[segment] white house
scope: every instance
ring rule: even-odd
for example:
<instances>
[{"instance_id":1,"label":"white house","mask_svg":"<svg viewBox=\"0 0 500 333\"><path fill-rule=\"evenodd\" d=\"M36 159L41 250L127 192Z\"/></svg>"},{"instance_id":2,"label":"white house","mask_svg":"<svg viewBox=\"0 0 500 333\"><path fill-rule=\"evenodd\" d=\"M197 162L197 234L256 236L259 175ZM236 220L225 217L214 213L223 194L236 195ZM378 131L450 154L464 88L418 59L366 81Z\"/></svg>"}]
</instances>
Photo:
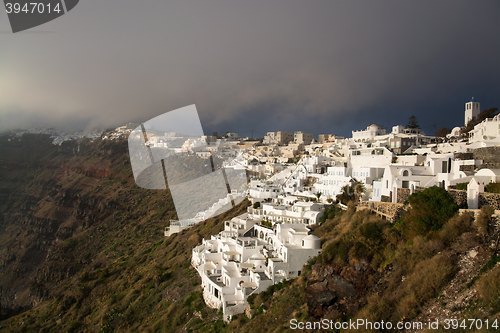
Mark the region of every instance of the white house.
<instances>
[{"instance_id":1,"label":"white house","mask_svg":"<svg viewBox=\"0 0 500 333\"><path fill-rule=\"evenodd\" d=\"M370 166L375 167L380 167L384 168L388 165L392 163L392 161L394 154L385 147L377 147L373 148L369 148L351 149L350 154L350 163L353 168L358 167Z\"/></svg>"},{"instance_id":2,"label":"white house","mask_svg":"<svg viewBox=\"0 0 500 333\"><path fill-rule=\"evenodd\" d=\"M413 191L416 186L420 186L424 187L429 184L429 182L435 178L432 168L428 166L410 166L390 165L385 168L384 175L380 182L374 182L373 187L374 192L373 197L379 198L383 195L391 198L391 202L397 202L397 188L407 188Z\"/></svg>"},{"instance_id":3,"label":"white house","mask_svg":"<svg viewBox=\"0 0 500 333\"><path fill-rule=\"evenodd\" d=\"M312 235L308 235L309 231L303 224L278 224L272 229L259 225L254 224L248 231L242 231L244 236L236 235L231 222L225 225L225 230L216 236L212 236L210 240L203 240L202 244L192 250L192 264L201 276L204 300L209 307L216 308L222 308L224 320L230 321L232 316L244 312L247 305L248 296L265 291L268 287L285 279L296 277L300 275L303 266L309 258L316 256L321 252L321 242L319 238ZM250 224L256 223L252 219ZM249 224L245 224L244 230Z\"/></svg>"},{"instance_id":4,"label":"white house","mask_svg":"<svg viewBox=\"0 0 500 333\"><path fill-rule=\"evenodd\" d=\"M434 154L428 156L422 165L391 165L386 167L384 174L380 182L374 182L373 188L374 194L372 200L380 200L382 195L390 197L392 202L397 202L397 188L408 188L412 194L416 186L423 187L427 187L438 186L446 189L448 186L471 181L471 171L460 171L460 166L465 165L469 165L476 166L476 161L472 160L461 160L453 158L453 154ZM487 176L489 180L494 182L497 176L495 170L484 169L476 173L475 177Z\"/></svg>"},{"instance_id":5,"label":"white house","mask_svg":"<svg viewBox=\"0 0 500 333\"><path fill-rule=\"evenodd\" d=\"M457 126L458 127L454 127L449 134L446 135L447 138L451 138L453 137L457 138L461 136L461 127Z\"/></svg>"},{"instance_id":6,"label":"white house","mask_svg":"<svg viewBox=\"0 0 500 333\"><path fill-rule=\"evenodd\" d=\"M313 134L298 131L294 133L294 142L297 144L309 145L313 140Z\"/></svg>"},{"instance_id":7,"label":"white house","mask_svg":"<svg viewBox=\"0 0 500 333\"><path fill-rule=\"evenodd\" d=\"M268 184L264 182L258 181L250 181L249 192L250 197L252 197L254 201L261 201L267 199L277 198L282 192L281 186L272 184Z\"/></svg>"},{"instance_id":8,"label":"white house","mask_svg":"<svg viewBox=\"0 0 500 333\"><path fill-rule=\"evenodd\" d=\"M258 220L266 220L274 224L279 223L300 224L309 225L318 223L320 218L323 214L323 205L313 202L308 202L298 201L296 196L294 201L290 202L291 196L287 196L288 201L283 199L278 202L261 203L260 207L256 209L250 206L247 210L250 218Z\"/></svg>"},{"instance_id":9,"label":"white house","mask_svg":"<svg viewBox=\"0 0 500 333\"><path fill-rule=\"evenodd\" d=\"M364 130L352 131L352 140L362 142L374 140L376 136L381 135L385 135L387 131L380 126L374 123L370 125L368 125L366 130Z\"/></svg>"},{"instance_id":10,"label":"white house","mask_svg":"<svg viewBox=\"0 0 500 333\"><path fill-rule=\"evenodd\" d=\"M336 195L342 193L342 187L351 183L353 180L351 176L351 170L346 164L348 163L339 163L340 165L335 166L331 166L327 168L327 173L321 174L316 174L315 176L318 180L314 185L314 192L322 193L323 197L335 199Z\"/></svg>"},{"instance_id":11,"label":"white house","mask_svg":"<svg viewBox=\"0 0 500 333\"><path fill-rule=\"evenodd\" d=\"M481 169L471 178L468 184L467 189L467 200L469 209L478 209L479 201L479 193L485 191L485 187L490 183L492 183L500 181L500 169Z\"/></svg>"},{"instance_id":12,"label":"white house","mask_svg":"<svg viewBox=\"0 0 500 333\"><path fill-rule=\"evenodd\" d=\"M494 117L489 119L486 119L482 122L476 125L473 130L469 131L469 142L476 142L481 141L492 140L500 137L500 113Z\"/></svg>"},{"instance_id":13,"label":"white house","mask_svg":"<svg viewBox=\"0 0 500 333\"><path fill-rule=\"evenodd\" d=\"M274 132L267 132L265 136L264 135L263 144L271 145L269 144L275 144L276 140L276 133Z\"/></svg>"},{"instance_id":14,"label":"white house","mask_svg":"<svg viewBox=\"0 0 500 333\"><path fill-rule=\"evenodd\" d=\"M360 181L367 185L371 187L374 181L381 178L383 176L385 168L383 167L358 166L352 168L352 176L356 181Z\"/></svg>"}]
</instances>

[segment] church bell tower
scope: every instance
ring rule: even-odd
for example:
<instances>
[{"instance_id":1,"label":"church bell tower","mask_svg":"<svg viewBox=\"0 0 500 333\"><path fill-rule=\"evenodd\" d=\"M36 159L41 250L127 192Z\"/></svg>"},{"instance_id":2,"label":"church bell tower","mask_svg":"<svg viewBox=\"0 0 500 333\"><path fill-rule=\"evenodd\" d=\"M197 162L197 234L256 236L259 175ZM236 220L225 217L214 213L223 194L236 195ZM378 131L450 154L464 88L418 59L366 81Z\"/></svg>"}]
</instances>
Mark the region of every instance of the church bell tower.
<instances>
[{"instance_id":1,"label":"church bell tower","mask_svg":"<svg viewBox=\"0 0 500 333\"><path fill-rule=\"evenodd\" d=\"M472 98L469 102L465 103L465 122L464 126L466 126L469 121L474 117L478 116L480 112L480 103L475 100L473 96Z\"/></svg>"}]
</instances>

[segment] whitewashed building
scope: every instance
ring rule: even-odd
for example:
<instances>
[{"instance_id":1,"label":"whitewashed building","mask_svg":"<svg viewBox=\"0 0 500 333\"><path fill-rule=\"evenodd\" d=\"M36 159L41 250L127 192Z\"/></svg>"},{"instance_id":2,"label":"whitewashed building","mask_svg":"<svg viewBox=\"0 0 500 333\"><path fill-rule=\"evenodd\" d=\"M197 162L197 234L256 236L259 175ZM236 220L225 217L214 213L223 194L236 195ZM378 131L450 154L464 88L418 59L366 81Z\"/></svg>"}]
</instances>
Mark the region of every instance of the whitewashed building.
<instances>
[{"instance_id":1,"label":"whitewashed building","mask_svg":"<svg viewBox=\"0 0 500 333\"><path fill-rule=\"evenodd\" d=\"M327 168L327 173L315 175L319 180L314 184L314 191L322 194L322 197L335 199L338 194L342 193L342 187L350 184L354 181L351 175L351 169L347 165L347 163L340 163L340 165L335 166L331 166Z\"/></svg>"},{"instance_id":2,"label":"whitewashed building","mask_svg":"<svg viewBox=\"0 0 500 333\"><path fill-rule=\"evenodd\" d=\"M394 164L386 167L382 179L378 182L373 183L373 200L379 201L382 195L389 197L392 202L397 202L397 188L404 188L409 189L412 194L416 187L426 187L438 186L446 189L451 185L469 181L471 177L467 172L459 170L461 165L470 165L475 166L475 160L463 160L455 159L452 154L434 154L427 156L422 165L404 165Z\"/></svg>"},{"instance_id":3,"label":"whitewashed building","mask_svg":"<svg viewBox=\"0 0 500 333\"><path fill-rule=\"evenodd\" d=\"M363 142L367 141L371 141L375 139L375 137L380 135L384 135L386 134L386 130L380 126L374 123L368 126L367 126L366 130L364 130L352 131L352 139L355 141Z\"/></svg>"},{"instance_id":4,"label":"whitewashed building","mask_svg":"<svg viewBox=\"0 0 500 333\"><path fill-rule=\"evenodd\" d=\"M300 275L303 266L309 258L316 256L321 252L321 242L319 238L309 234L309 230L302 224L278 224L272 229L254 223L258 222L245 216L237 221L231 221L225 224L225 230L208 240L203 240L202 244L193 248L191 263L201 276L204 300L210 308L222 308L224 321L230 321L235 314L243 313L248 304L247 300L250 295L259 293L266 290L270 286L280 282L284 279L293 278Z\"/></svg>"},{"instance_id":5,"label":"whitewashed building","mask_svg":"<svg viewBox=\"0 0 500 333\"><path fill-rule=\"evenodd\" d=\"M313 140L313 134L298 131L294 133L294 142L297 144L309 145Z\"/></svg>"},{"instance_id":6,"label":"whitewashed building","mask_svg":"<svg viewBox=\"0 0 500 333\"><path fill-rule=\"evenodd\" d=\"M300 224L309 225L319 223L319 219L323 214L323 205L315 202L310 202L298 201L298 198L294 196L287 196L285 200L275 200L274 202L262 203L260 207L256 209L249 207L248 212L250 218L258 220L266 220L274 224L280 223ZM296 198L292 203L290 198Z\"/></svg>"},{"instance_id":7,"label":"whitewashed building","mask_svg":"<svg viewBox=\"0 0 500 333\"><path fill-rule=\"evenodd\" d=\"M385 147L377 147L373 148L368 148L350 149L350 163L352 167L362 167L367 166L380 167L384 168L388 165L392 163L393 158L394 154Z\"/></svg>"},{"instance_id":8,"label":"whitewashed building","mask_svg":"<svg viewBox=\"0 0 500 333\"><path fill-rule=\"evenodd\" d=\"M476 125L473 130L469 131L469 142L475 142L491 140L495 139L500 138L500 113L494 117L489 119L486 119L482 122Z\"/></svg>"},{"instance_id":9,"label":"whitewashed building","mask_svg":"<svg viewBox=\"0 0 500 333\"><path fill-rule=\"evenodd\" d=\"M264 201L262 200L277 198L282 192L282 187L278 185L272 184L267 183L262 181L250 181L249 194L253 201Z\"/></svg>"},{"instance_id":10,"label":"whitewashed building","mask_svg":"<svg viewBox=\"0 0 500 333\"><path fill-rule=\"evenodd\" d=\"M469 209L478 209L479 203L479 193L485 191L485 188L488 184L500 181L500 169L481 169L471 178L468 184L467 189L467 201Z\"/></svg>"}]
</instances>

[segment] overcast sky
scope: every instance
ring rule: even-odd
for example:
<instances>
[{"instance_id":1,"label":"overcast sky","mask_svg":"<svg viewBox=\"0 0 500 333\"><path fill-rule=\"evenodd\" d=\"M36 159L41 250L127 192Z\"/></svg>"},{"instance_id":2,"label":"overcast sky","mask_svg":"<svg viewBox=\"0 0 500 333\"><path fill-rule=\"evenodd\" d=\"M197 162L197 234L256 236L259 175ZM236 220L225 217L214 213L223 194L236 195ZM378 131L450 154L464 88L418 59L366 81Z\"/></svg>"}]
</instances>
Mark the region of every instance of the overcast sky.
<instances>
[{"instance_id":1,"label":"overcast sky","mask_svg":"<svg viewBox=\"0 0 500 333\"><path fill-rule=\"evenodd\" d=\"M233 131L243 136L263 136L265 132L278 130L328 133L350 136L353 129L363 129L373 121L389 129L396 124L405 124L412 114L416 115L424 131L434 135L434 126L463 126L464 103L474 96L481 104L481 109L500 106L500 1L430 1L254 1L82 0L72 11L55 20L24 32L12 34L6 13L0 10L0 128L25 127L36 124L81 129L114 127L130 122L146 121L162 113L196 103L205 133Z\"/></svg>"}]
</instances>

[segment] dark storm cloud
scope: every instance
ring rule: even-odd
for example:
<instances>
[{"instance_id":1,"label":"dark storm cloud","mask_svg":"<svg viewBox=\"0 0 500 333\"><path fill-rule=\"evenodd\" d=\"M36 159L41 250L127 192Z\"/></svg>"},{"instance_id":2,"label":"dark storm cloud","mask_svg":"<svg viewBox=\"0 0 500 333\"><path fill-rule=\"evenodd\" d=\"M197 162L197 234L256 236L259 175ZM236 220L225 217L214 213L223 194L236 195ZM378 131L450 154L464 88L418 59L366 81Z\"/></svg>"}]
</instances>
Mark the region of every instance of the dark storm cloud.
<instances>
[{"instance_id":1,"label":"dark storm cloud","mask_svg":"<svg viewBox=\"0 0 500 333\"><path fill-rule=\"evenodd\" d=\"M87 127L110 127L133 121L146 120L164 112L192 104L197 105L205 131L236 131L244 135L261 135L270 130L303 130L315 133L326 132L348 135L351 129L361 129L373 121L389 126L405 122L411 114L416 114L421 124L429 127L462 125L463 103L473 95L482 103L482 108L500 105L500 63L498 59L500 48L500 3L496 1L312 1L196 1L93 1L87 0L63 17L35 29L39 31L54 31L46 34L0 34L0 127L24 126L35 120L57 125ZM0 30L8 31L5 13L0 15Z\"/></svg>"}]
</instances>

